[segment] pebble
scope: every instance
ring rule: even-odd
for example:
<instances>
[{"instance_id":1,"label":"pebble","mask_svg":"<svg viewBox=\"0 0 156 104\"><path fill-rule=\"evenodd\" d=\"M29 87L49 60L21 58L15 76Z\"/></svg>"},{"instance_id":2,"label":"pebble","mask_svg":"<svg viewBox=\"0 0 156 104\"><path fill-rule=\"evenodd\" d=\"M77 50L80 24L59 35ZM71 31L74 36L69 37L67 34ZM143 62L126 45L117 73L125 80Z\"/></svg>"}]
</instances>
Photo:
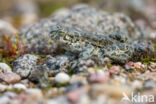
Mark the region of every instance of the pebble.
<instances>
[{"instance_id":1,"label":"pebble","mask_svg":"<svg viewBox=\"0 0 156 104\"><path fill-rule=\"evenodd\" d=\"M66 55L62 55L54 57L49 55L47 55L45 63L42 65L42 69L49 69L47 70L51 73L49 74L54 74L58 73L62 71L66 71L66 70L69 66L70 62L71 58L70 60L71 57Z\"/></svg>"},{"instance_id":2,"label":"pebble","mask_svg":"<svg viewBox=\"0 0 156 104\"><path fill-rule=\"evenodd\" d=\"M109 71L111 75L112 74L116 74L120 72L120 66L112 66Z\"/></svg>"},{"instance_id":3,"label":"pebble","mask_svg":"<svg viewBox=\"0 0 156 104\"><path fill-rule=\"evenodd\" d=\"M9 84L14 83L16 83L20 81L21 79L21 78L18 74L11 72L6 72L4 73L0 73L0 80L3 82L5 82Z\"/></svg>"},{"instance_id":4,"label":"pebble","mask_svg":"<svg viewBox=\"0 0 156 104\"><path fill-rule=\"evenodd\" d=\"M138 88L142 88L142 86L143 86L141 81L137 80L136 80L132 83L132 87L135 89Z\"/></svg>"},{"instance_id":5,"label":"pebble","mask_svg":"<svg viewBox=\"0 0 156 104\"><path fill-rule=\"evenodd\" d=\"M134 63L134 67L136 70L144 72L146 69L147 71L147 66L141 63L142 62L136 62L138 63Z\"/></svg>"},{"instance_id":6,"label":"pebble","mask_svg":"<svg viewBox=\"0 0 156 104\"><path fill-rule=\"evenodd\" d=\"M6 92L2 95L4 96L8 96L6 97L13 98L17 96L18 95L14 92Z\"/></svg>"},{"instance_id":7,"label":"pebble","mask_svg":"<svg viewBox=\"0 0 156 104\"><path fill-rule=\"evenodd\" d=\"M9 66L5 63L0 63L0 70L2 70L2 72L12 72L12 69L9 67L11 66Z\"/></svg>"},{"instance_id":8,"label":"pebble","mask_svg":"<svg viewBox=\"0 0 156 104\"><path fill-rule=\"evenodd\" d=\"M128 65L124 65L124 67L123 67L126 71L130 71L133 70L133 67Z\"/></svg>"},{"instance_id":9,"label":"pebble","mask_svg":"<svg viewBox=\"0 0 156 104\"><path fill-rule=\"evenodd\" d=\"M43 97L42 91L40 89L34 88L28 88L30 89L26 89L25 92L27 94L33 98L34 99L38 99Z\"/></svg>"},{"instance_id":10,"label":"pebble","mask_svg":"<svg viewBox=\"0 0 156 104\"><path fill-rule=\"evenodd\" d=\"M83 94L85 95L80 96L80 98L77 104L91 104L89 97L87 94Z\"/></svg>"},{"instance_id":11,"label":"pebble","mask_svg":"<svg viewBox=\"0 0 156 104\"><path fill-rule=\"evenodd\" d=\"M32 98L30 97L27 94L21 93L16 96L15 99L12 100L12 101L17 101L18 103L17 104L22 104L24 102L25 104L28 104L28 101L29 101L29 104L32 101ZM36 103L37 103L37 102ZM16 104L16 103L15 104Z\"/></svg>"},{"instance_id":12,"label":"pebble","mask_svg":"<svg viewBox=\"0 0 156 104\"><path fill-rule=\"evenodd\" d=\"M109 72L104 72L101 70L100 69L97 73L93 74L91 74L90 78L89 76L89 81L92 83L103 83L108 81L109 79Z\"/></svg>"},{"instance_id":13,"label":"pebble","mask_svg":"<svg viewBox=\"0 0 156 104\"><path fill-rule=\"evenodd\" d=\"M6 96L2 96L1 98L0 96L0 104L11 104L11 100Z\"/></svg>"},{"instance_id":14,"label":"pebble","mask_svg":"<svg viewBox=\"0 0 156 104\"><path fill-rule=\"evenodd\" d=\"M16 60L13 62L13 71L17 73L23 78L29 77L28 76L31 72L32 70L36 69L38 59L39 58L34 55L28 54L26 54L20 57Z\"/></svg>"},{"instance_id":15,"label":"pebble","mask_svg":"<svg viewBox=\"0 0 156 104\"><path fill-rule=\"evenodd\" d=\"M146 80L144 83L144 88L149 89L156 87L156 83L154 81L150 80Z\"/></svg>"},{"instance_id":16,"label":"pebble","mask_svg":"<svg viewBox=\"0 0 156 104\"><path fill-rule=\"evenodd\" d=\"M14 84L13 87L13 88L22 90L26 90L27 89L25 85L20 83L16 83L18 84Z\"/></svg>"},{"instance_id":17,"label":"pebble","mask_svg":"<svg viewBox=\"0 0 156 104\"><path fill-rule=\"evenodd\" d=\"M76 104L80 98L81 96L82 95L88 92L88 88L86 87L80 87L82 88L78 88L67 93L67 95L66 95L69 100L72 104Z\"/></svg>"},{"instance_id":18,"label":"pebble","mask_svg":"<svg viewBox=\"0 0 156 104\"><path fill-rule=\"evenodd\" d=\"M140 62L136 62L138 63L134 63L134 68L137 69L141 69L141 67L142 63Z\"/></svg>"},{"instance_id":19,"label":"pebble","mask_svg":"<svg viewBox=\"0 0 156 104\"><path fill-rule=\"evenodd\" d=\"M128 62L124 65L132 66L135 64L131 61L129 62Z\"/></svg>"},{"instance_id":20,"label":"pebble","mask_svg":"<svg viewBox=\"0 0 156 104\"><path fill-rule=\"evenodd\" d=\"M0 91L5 91L8 87L8 86L0 83Z\"/></svg>"},{"instance_id":21,"label":"pebble","mask_svg":"<svg viewBox=\"0 0 156 104\"><path fill-rule=\"evenodd\" d=\"M61 84L69 82L70 79L69 75L63 72L61 72L56 75L54 80L56 80L54 81Z\"/></svg>"}]
</instances>

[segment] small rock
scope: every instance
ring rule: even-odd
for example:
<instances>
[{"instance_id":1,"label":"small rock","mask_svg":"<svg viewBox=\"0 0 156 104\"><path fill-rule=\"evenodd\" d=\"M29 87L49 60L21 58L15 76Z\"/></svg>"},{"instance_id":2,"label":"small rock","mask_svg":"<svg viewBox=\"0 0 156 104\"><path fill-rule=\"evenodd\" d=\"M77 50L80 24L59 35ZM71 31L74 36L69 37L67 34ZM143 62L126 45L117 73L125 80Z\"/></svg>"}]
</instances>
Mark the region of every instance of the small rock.
<instances>
[{"instance_id":1,"label":"small rock","mask_svg":"<svg viewBox=\"0 0 156 104\"><path fill-rule=\"evenodd\" d=\"M11 101L7 96L3 96L1 97L0 98L0 104L7 104L11 103Z\"/></svg>"},{"instance_id":2,"label":"small rock","mask_svg":"<svg viewBox=\"0 0 156 104\"><path fill-rule=\"evenodd\" d=\"M17 96L18 95L14 92L6 92L2 95L9 97L9 98L13 98Z\"/></svg>"},{"instance_id":3,"label":"small rock","mask_svg":"<svg viewBox=\"0 0 156 104\"><path fill-rule=\"evenodd\" d=\"M140 62L136 62L138 63L134 63L134 68L137 69L141 69L141 67L142 63Z\"/></svg>"},{"instance_id":4,"label":"small rock","mask_svg":"<svg viewBox=\"0 0 156 104\"><path fill-rule=\"evenodd\" d=\"M91 104L89 97L87 94L83 94L85 95L80 96L80 98L77 104Z\"/></svg>"},{"instance_id":5,"label":"small rock","mask_svg":"<svg viewBox=\"0 0 156 104\"><path fill-rule=\"evenodd\" d=\"M36 69L38 59L39 58L35 56L30 54L26 54L22 56L18 58L18 59L13 62L13 71L17 73L23 78L29 77L28 76L31 72L32 70Z\"/></svg>"},{"instance_id":6,"label":"small rock","mask_svg":"<svg viewBox=\"0 0 156 104\"><path fill-rule=\"evenodd\" d=\"M68 71L66 69L69 67L70 63L70 61L72 57L67 55L59 55L55 57L48 55L47 55L45 63L42 65L42 69L48 69L48 70L50 74L51 76L51 74L55 74L60 72L63 71Z\"/></svg>"},{"instance_id":7,"label":"small rock","mask_svg":"<svg viewBox=\"0 0 156 104\"><path fill-rule=\"evenodd\" d=\"M133 67L128 65L124 65L124 67L123 67L126 71L130 71L134 69Z\"/></svg>"},{"instance_id":8,"label":"small rock","mask_svg":"<svg viewBox=\"0 0 156 104\"><path fill-rule=\"evenodd\" d=\"M148 67L140 62L136 62L138 63L134 63L134 68L139 71L143 71L144 72L147 68Z\"/></svg>"},{"instance_id":9,"label":"small rock","mask_svg":"<svg viewBox=\"0 0 156 104\"><path fill-rule=\"evenodd\" d=\"M61 84L69 82L70 78L69 75L63 72L58 73L55 77L55 80L56 82Z\"/></svg>"},{"instance_id":10,"label":"small rock","mask_svg":"<svg viewBox=\"0 0 156 104\"><path fill-rule=\"evenodd\" d=\"M156 83L155 82L151 80L148 80L144 82L144 86L146 89L150 89L156 87Z\"/></svg>"},{"instance_id":11,"label":"small rock","mask_svg":"<svg viewBox=\"0 0 156 104\"><path fill-rule=\"evenodd\" d=\"M42 91L40 89L34 88L28 88L30 89L26 89L25 92L27 94L30 96L32 97L30 98L37 99L44 97L43 96Z\"/></svg>"},{"instance_id":12,"label":"small rock","mask_svg":"<svg viewBox=\"0 0 156 104\"><path fill-rule=\"evenodd\" d=\"M5 63L0 63L0 70L2 70L2 72L12 72L12 69L9 67L11 66L9 66Z\"/></svg>"},{"instance_id":13,"label":"small rock","mask_svg":"<svg viewBox=\"0 0 156 104\"><path fill-rule=\"evenodd\" d=\"M15 99L18 103L16 104L22 104L23 102L27 104L29 102L27 102L29 98L29 101L32 101L31 97L30 97L27 95L23 93L21 93L19 94L15 97Z\"/></svg>"},{"instance_id":14,"label":"small rock","mask_svg":"<svg viewBox=\"0 0 156 104\"><path fill-rule=\"evenodd\" d=\"M11 72L6 72L4 73L0 73L0 80L9 84L11 83L15 83L20 81L21 79L21 78L18 74Z\"/></svg>"},{"instance_id":15,"label":"small rock","mask_svg":"<svg viewBox=\"0 0 156 104\"><path fill-rule=\"evenodd\" d=\"M139 88L143 87L142 86L142 85L141 81L137 80L135 80L132 84L132 86L134 89Z\"/></svg>"},{"instance_id":16,"label":"small rock","mask_svg":"<svg viewBox=\"0 0 156 104\"><path fill-rule=\"evenodd\" d=\"M82 95L88 92L88 88L86 87L80 87L82 88L78 88L67 93L67 95L66 95L69 100L72 104L77 104L77 103L81 96Z\"/></svg>"},{"instance_id":17,"label":"small rock","mask_svg":"<svg viewBox=\"0 0 156 104\"><path fill-rule=\"evenodd\" d=\"M112 66L109 71L110 73L111 74L115 74L120 72L120 66Z\"/></svg>"},{"instance_id":18,"label":"small rock","mask_svg":"<svg viewBox=\"0 0 156 104\"><path fill-rule=\"evenodd\" d=\"M93 74L89 77L89 81L93 83L95 82L99 83L103 83L108 81L109 79L109 72L104 72L101 70L100 72L100 69L97 73Z\"/></svg>"},{"instance_id":19,"label":"small rock","mask_svg":"<svg viewBox=\"0 0 156 104\"><path fill-rule=\"evenodd\" d=\"M13 87L13 88L18 89L22 90L20 89L25 90L27 89L25 85L20 83L16 83L18 84L14 84Z\"/></svg>"},{"instance_id":20,"label":"small rock","mask_svg":"<svg viewBox=\"0 0 156 104\"><path fill-rule=\"evenodd\" d=\"M0 91L4 91L9 87L7 85L1 84L0 85Z\"/></svg>"},{"instance_id":21,"label":"small rock","mask_svg":"<svg viewBox=\"0 0 156 104\"><path fill-rule=\"evenodd\" d=\"M131 61L129 62L128 62L124 65L133 66L134 63Z\"/></svg>"}]
</instances>

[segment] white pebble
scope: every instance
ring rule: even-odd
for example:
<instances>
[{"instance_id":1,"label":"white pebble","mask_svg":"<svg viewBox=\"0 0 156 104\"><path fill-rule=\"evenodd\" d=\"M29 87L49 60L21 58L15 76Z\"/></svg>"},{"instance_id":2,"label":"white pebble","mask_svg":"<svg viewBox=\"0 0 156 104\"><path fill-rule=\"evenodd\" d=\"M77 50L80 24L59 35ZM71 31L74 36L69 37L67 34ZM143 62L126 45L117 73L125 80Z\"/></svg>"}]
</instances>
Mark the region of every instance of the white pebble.
<instances>
[{"instance_id":1,"label":"white pebble","mask_svg":"<svg viewBox=\"0 0 156 104\"><path fill-rule=\"evenodd\" d=\"M56 82L61 84L69 82L70 78L69 75L63 72L60 73L59 73L55 76L55 80Z\"/></svg>"},{"instance_id":2,"label":"white pebble","mask_svg":"<svg viewBox=\"0 0 156 104\"><path fill-rule=\"evenodd\" d=\"M17 89L21 89L25 90L26 88L27 87L23 84L19 83L16 84L15 85L14 83L13 88Z\"/></svg>"},{"instance_id":3,"label":"white pebble","mask_svg":"<svg viewBox=\"0 0 156 104\"><path fill-rule=\"evenodd\" d=\"M11 67L10 69L10 65L9 67L6 63L0 63L0 69L4 72L12 72Z\"/></svg>"}]
</instances>

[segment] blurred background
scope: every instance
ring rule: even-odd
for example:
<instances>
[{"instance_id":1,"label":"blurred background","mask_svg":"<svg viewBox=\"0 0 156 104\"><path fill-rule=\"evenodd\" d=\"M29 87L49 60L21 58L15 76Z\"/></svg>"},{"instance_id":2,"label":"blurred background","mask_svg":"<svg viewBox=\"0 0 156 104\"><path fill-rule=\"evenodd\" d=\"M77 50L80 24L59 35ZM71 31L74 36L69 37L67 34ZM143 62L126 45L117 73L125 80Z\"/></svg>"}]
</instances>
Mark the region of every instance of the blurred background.
<instances>
[{"instance_id":1,"label":"blurred background","mask_svg":"<svg viewBox=\"0 0 156 104\"><path fill-rule=\"evenodd\" d=\"M147 27L152 31L154 29L156 29L156 0L0 0L0 19L2 19L10 22L17 28L21 27L21 25L24 26L31 24L37 21L42 18L50 16L52 13L56 11L60 8L71 8L73 5L81 3L85 3L92 6L105 11L114 12L122 12L130 16L132 20L139 24L143 25Z\"/></svg>"}]
</instances>

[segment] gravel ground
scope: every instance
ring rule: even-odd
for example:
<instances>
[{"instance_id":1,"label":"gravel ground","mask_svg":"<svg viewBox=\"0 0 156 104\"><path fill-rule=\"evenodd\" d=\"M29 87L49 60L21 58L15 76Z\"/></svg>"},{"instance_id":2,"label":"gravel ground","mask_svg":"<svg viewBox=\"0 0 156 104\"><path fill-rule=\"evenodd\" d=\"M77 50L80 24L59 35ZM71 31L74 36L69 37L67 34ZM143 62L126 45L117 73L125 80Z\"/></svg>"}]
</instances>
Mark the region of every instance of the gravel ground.
<instances>
[{"instance_id":1,"label":"gravel ground","mask_svg":"<svg viewBox=\"0 0 156 104\"><path fill-rule=\"evenodd\" d=\"M22 14L21 23L17 24L11 21L16 18L10 17L6 17L0 18L0 104L77 104L156 104L156 37L154 13L151 8L155 8L151 2L146 3L146 10L136 9L145 5L139 0L140 5L130 5L130 7L146 18L140 19L141 18L133 19L133 18L129 9L126 10L130 17L125 14L116 12L112 13L108 11L102 11L102 7L103 3L100 4L101 10L89 6L85 4L80 4L76 5L71 8L64 8L52 13L49 17L39 20L38 7L34 2L26 2L27 6L31 9L23 8L21 4L17 4L15 11L18 15ZM123 44L132 48L121 47ZM124 35L125 33L128 37L125 38ZM102 37L103 41L99 41ZM109 54L114 52L117 54ZM129 56L128 52L132 52ZM82 58L87 56L87 59ZM120 5L117 2L116 5ZM127 61L121 61L125 59ZM110 49L108 52L107 48ZM122 39L127 39L126 41Z\"/></svg>"}]
</instances>

